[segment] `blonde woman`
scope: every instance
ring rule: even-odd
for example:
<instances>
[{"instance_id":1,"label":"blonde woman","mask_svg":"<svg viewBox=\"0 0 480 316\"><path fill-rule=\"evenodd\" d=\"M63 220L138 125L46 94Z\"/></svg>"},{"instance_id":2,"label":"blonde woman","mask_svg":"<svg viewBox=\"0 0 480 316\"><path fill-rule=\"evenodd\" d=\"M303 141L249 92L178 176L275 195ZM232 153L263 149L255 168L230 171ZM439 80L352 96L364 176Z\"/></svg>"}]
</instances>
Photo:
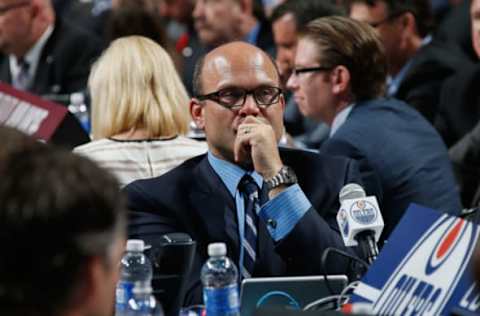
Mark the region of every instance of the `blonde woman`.
<instances>
[{"instance_id":1,"label":"blonde woman","mask_svg":"<svg viewBox=\"0 0 480 316\"><path fill-rule=\"evenodd\" d=\"M206 143L183 137L187 132L190 119L188 111L188 96L170 57L163 48L151 40L140 36L130 36L114 40L94 65L88 81L92 102L92 142L75 148L75 152L88 156L116 174L122 186L136 179L155 177L168 171L187 159L206 152Z\"/></svg>"}]
</instances>

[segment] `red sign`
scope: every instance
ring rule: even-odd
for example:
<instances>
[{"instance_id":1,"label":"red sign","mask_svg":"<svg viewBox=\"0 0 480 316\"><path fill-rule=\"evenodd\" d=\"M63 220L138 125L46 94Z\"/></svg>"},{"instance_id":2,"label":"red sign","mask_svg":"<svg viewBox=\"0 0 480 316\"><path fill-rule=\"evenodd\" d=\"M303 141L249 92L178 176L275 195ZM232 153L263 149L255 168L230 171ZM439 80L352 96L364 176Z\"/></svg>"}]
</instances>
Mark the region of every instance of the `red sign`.
<instances>
[{"instance_id":1,"label":"red sign","mask_svg":"<svg viewBox=\"0 0 480 316\"><path fill-rule=\"evenodd\" d=\"M4 125L13 127L42 140L49 141L60 124L63 120L68 111L66 107L41 98L30 93L18 90L9 85L0 82L0 125Z\"/></svg>"}]
</instances>

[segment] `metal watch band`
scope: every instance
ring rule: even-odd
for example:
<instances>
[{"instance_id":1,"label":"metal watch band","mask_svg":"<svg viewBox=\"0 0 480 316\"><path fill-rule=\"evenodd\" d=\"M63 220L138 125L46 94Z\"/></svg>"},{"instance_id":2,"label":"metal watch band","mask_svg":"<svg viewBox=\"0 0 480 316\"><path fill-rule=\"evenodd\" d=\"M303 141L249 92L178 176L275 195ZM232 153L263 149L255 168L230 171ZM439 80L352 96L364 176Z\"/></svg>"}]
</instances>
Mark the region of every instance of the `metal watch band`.
<instances>
[{"instance_id":1,"label":"metal watch band","mask_svg":"<svg viewBox=\"0 0 480 316\"><path fill-rule=\"evenodd\" d=\"M292 184L297 183L297 178L292 168L289 167L284 165L279 171L276 175L269 179L265 180L268 190L271 190L281 185L288 185Z\"/></svg>"}]
</instances>

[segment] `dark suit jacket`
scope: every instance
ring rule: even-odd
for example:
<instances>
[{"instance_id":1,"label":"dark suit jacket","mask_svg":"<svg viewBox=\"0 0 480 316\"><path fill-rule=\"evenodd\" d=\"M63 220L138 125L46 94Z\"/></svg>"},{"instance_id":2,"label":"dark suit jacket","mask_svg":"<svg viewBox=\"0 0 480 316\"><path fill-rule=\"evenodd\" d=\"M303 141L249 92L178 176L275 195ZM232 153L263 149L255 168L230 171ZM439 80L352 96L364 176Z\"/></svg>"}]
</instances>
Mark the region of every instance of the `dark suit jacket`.
<instances>
[{"instance_id":1,"label":"dark suit jacket","mask_svg":"<svg viewBox=\"0 0 480 316\"><path fill-rule=\"evenodd\" d=\"M440 100L438 113L435 120L435 127L439 132L447 146L451 147L465 135L474 128L480 118L480 95L477 90L480 84L480 64L461 71L447 80L443 85Z\"/></svg>"},{"instance_id":2,"label":"dark suit jacket","mask_svg":"<svg viewBox=\"0 0 480 316\"><path fill-rule=\"evenodd\" d=\"M273 38L273 34L271 26L269 22L270 21L264 20L266 21L260 21L260 28L256 41L255 45L267 53L274 58L275 58L276 52L276 47Z\"/></svg>"},{"instance_id":3,"label":"dark suit jacket","mask_svg":"<svg viewBox=\"0 0 480 316\"><path fill-rule=\"evenodd\" d=\"M54 30L43 49L32 85L29 91L38 95L46 95L51 94L55 95L64 94L69 94L73 92L83 91L86 87L87 80L92 62L99 56L101 49L100 43L95 37L80 29L57 17ZM11 84L11 78L8 55L0 55L0 81Z\"/></svg>"},{"instance_id":4,"label":"dark suit jacket","mask_svg":"<svg viewBox=\"0 0 480 316\"><path fill-rule=\"evenodd\" d=\"M433 122L436 114L440 95L441 87L445 79L456 73L456 71L470 65L470 61L464 59L456 49L436 41L432 42L422 47L411 60L411 65L407 73L401 82L397 92L393 97L404 101L415 108L429 121Z\"/></svg>"},{"instance_id":5,"label":"dark suit jacket","mask_svg":"<svg viewBox=\"0 0 480 316\"><path fill-rule=\"evenodd\" d=\"M414 110L404 103L394 99L379 99L374 101L360 102L356 104L345 122L330 139L325 142L321 148L321 153L346 156L355 159L360 162L362 177L367 189L375 188L383 190L380 205L385 223L383 238L387 238L409 205L413 202L450 213L458 213L461 207L459 197L447 152L442 140L432 126Z\"/></svg>"},{"instance_id":6,"label":"dark suit jacket","mask_svg":"<svg viewBox=\"0 0 480 316\"><path fill-rule=\"evenodd\" d=\"M449 154L452 161L455 173L459 184L462 197L462 201L465 207L478 207L480 200L480 122L477 118L477 122L476 126L453 146L449 150Z\"/></svg>"},{"instance_id":7,"label":"dark suit jacket","mask_svg":"<svg viewBox=\"0 0 480 316\"><path fill-rule=\"evenodd\" d=\"M455 49L459 49L464 58L473 62L477 62L478 58L473 48L471 34L471 30L470 7L471 1L463 1L460 4L452 8L445 18L438 26L434 37L440 41L447 43L448 46L455 47Z\"/></svg>"},{"instance_id":8,"label":"dark suit jacket","mask_svg":"<svg viewBox=\"0 0 480 316\"><path fill-rule=\"evenodd\" d=\"M128 203L131 214L129 226L129 237L150 240L167 233L176 232L186 232L198 243L192 271L187 288L186 304L201 302L201 284L199 279L201 266L208 258L207 249L208 243L221 241L227 244L228 256L237 264L240 244L236 220L235 202L222 181L209 164L205 154L191 159L164 175L156 178L136 181L124 188L128 195ZM253 276L307 275L322 273L321 256L326 247L334 247L346 250L338 231L335 217L339 207L338 194L344 184L351 182L359 182L359 173L354 161L343 158L322 156L315 153L305 151L281 149L281 155L283 162L295 170L301 187L313 206L287 236L276 245L271 238L263 221L259 220L257 258ZM346 273L347 263L341 258L336 257L327 264L327 273Z\"/></svg>"}]
</instances>

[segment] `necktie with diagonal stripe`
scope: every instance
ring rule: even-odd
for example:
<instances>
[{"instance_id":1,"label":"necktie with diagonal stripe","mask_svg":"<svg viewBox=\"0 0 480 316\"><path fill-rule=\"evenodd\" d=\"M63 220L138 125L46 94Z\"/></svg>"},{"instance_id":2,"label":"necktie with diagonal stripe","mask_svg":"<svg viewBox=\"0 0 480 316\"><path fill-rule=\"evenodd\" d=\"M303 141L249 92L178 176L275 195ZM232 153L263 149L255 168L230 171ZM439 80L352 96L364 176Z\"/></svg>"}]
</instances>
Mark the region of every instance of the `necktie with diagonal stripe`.
<instances>
[{"instance_id":1,"label":"necktie with diagonal stripe","mask_svg":"<svg viewBox=\"0 0 480 316\"><path fill-rule=\"evenodd\" d=\"M245 209L244 239L242 240L242 244L244 251L243 268L241 269L242 273L242 278L248 278L252 275L256 259L257 243L257 224L258 220L257 213L257 208L259 208L259 201L258 194L259 188L251 176L245 175L241 180L239 184L239 191L243 194Z\"/></svg>"},{"instance_id":2,"label":"necktie with diagonal stripe","mask_svg":"<svg viewBox=\"0 0 480 316\"><path fill-rule=\"evenodd\" d=\"M18 89L23 90L27 90L29 86L30 77L29 74L29 68L30 66L28 62L23 59L19 59L18 62L19 71L16 78L16 84L13 85Z\"/></svg>"}]
</instances>

